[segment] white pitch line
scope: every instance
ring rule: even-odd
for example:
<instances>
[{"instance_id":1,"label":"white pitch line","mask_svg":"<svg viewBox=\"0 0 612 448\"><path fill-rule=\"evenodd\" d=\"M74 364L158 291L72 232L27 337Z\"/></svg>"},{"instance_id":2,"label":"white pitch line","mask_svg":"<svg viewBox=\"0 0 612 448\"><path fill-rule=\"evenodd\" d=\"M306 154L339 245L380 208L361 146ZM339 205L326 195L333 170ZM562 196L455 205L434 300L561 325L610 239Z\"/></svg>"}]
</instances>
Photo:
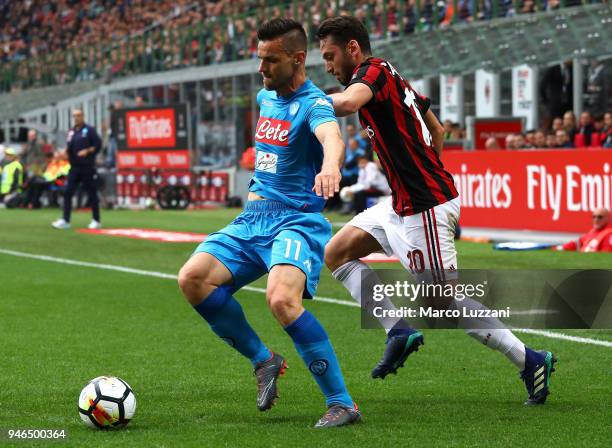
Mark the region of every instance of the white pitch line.
<instances>
[{"instance_id":1,"label":"white pitch line","mask_svg":"<svg viewBox=\"0 0 612 448\"><path fill-rule=\"evenodd\" d=\"M602 346L607 347L612 347L612 342L604 340L581 337L543 330L529 329L513 329L513 331L518 332L532 334L552 338L570 341L579 343L583 343Z\"/></svg>"},{"instance_id":2,"label":"white pitch line","mask_svg":"<svg viewBox=\"0 0 612 448\"><path fill-rule=\"evenodd\" d=\"M0 248L0 254L8 255L76 266L88 267L125 273L159 278L176 280L178 275L154 271L150 271L108 264L102 264L62 258L38 254L27 253ZM542 336L554 339L565 340L574 342L608 347L612 347L612 342L605 340L573 336L561 333L543 330L527 329L514 329L514 331ZM336 304L353 307L360 307L357 303L333 298L314 296L317 301ZM262 288L247 286L241 289L265 294L266 290Z\"/></svg>"}]
</instances>

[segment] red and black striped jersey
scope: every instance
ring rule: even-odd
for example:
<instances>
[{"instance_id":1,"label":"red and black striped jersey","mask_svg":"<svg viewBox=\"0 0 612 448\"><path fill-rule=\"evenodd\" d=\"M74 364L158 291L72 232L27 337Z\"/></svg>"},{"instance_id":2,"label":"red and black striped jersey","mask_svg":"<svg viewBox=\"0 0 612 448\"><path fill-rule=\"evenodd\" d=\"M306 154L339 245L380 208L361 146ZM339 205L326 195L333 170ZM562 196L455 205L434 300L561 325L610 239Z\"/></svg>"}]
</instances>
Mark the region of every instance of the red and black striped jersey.
<instances>
[{"instance_id":1,"label":"red and black striped jersey","mask_svg":"<svg viewBox=\"0 0 612 448\"><path fill-rule=\"evenodd\" d=\"M432 137L423 119L430 106L430 100L416 93L391 64L385 60L371 57L355 68L350 84L363 83L370 88L375 97L359 110L360 123L369 135L374 150L378 156L392 191L394 211L401 216L416 214L453 199L458 196L451 174L447 172L432 145Z\"/></svg>"}]
</instances>

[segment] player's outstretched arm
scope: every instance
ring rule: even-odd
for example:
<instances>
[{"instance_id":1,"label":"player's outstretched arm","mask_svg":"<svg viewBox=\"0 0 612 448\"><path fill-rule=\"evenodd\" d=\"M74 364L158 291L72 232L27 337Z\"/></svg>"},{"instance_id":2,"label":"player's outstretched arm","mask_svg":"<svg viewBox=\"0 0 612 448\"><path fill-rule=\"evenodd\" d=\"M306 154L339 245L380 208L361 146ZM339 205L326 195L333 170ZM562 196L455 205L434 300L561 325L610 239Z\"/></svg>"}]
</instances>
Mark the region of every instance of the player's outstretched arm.
<instances>
[{"instance_id":1,"label":"player's outstretched arm","mask_svg":"<svg viewBox=\"0 0 612 448\"><path fill-rule=\"evenodd\" d=\"M352 84L340 93L331 94L330 97L332 98L335 114L341 117L355 113L363 106L367 104L373 97L372 89L365 84L360 82L358 83Z\"/></svg>"},{"instance_id":2,"label":"player's outstretched arm","mask_svg":"<svg viewBox=\"0 0 612 448\"><path fill-rule=\"evenodd\" d=\"M341 177L341 173L340 169L344 160L345 147L337 121L330 121L316 126L315 135L323 147L324 157L320 173L315 177L315 181L313 189L318 196L322 196L326 199L333 197L335 193L339 192L339 188Z\"/></svg>"},{"instance_id":3,"label":"player's outstretched arm","mask_svg":"<svg viewBox=\"0 0 612 448\"><path fill-rule=\"evenodd\" d=\"M441 156L443 147L444 137L444 129L435 115L431 110L428 110L425 115L424 118L425 123L432 137L432 145L438 156Z\"/></svg>"}]
</instances>

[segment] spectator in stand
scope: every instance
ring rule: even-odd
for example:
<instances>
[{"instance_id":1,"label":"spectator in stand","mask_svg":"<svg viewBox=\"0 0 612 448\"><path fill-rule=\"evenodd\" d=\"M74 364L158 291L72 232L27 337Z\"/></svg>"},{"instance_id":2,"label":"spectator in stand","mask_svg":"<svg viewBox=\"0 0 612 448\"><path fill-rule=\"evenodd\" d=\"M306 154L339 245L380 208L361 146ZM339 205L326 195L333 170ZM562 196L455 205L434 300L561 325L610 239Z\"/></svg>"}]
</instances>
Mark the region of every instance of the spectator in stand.
<instances>
[{"instance_id":1,"label":"spectator in stand","mask_svg":"<svg viewBox=\"0 0 612 448\"><path fill-rule=\"evenodd\" d=\"M506 149L515 149L515 135L513 134L508 134L505 138L504 145Z\"/></svg>"},{"instance_id":2,"label":"spectator in stand","mask_svg":"<svg viewBox=\"0 0 612 448\"><path fill-rule=\"evenodd\" d=\"M595 116L597 116L605 113L608 107L608 104L610 92L610 75L605 67L604 62L593 58L590 65L587 77L587 84L585 97L586 103L585 108Z\"/></svg>"},{"instance_id":3,"label":"spectator in stand","mask_svg":"<svg viewBox=\"0 0 612 448\"><path fill-rule=\"evenodd\" d=\"M603 114L594 118L593 123L593 132L591 136L591 147L597 147L601 146L603 141L604 141L606 136L604 132L604 119Z\"/></svg>"},{"instance_id":4,"label":"spectator in stand","mask_svg":"<svg viewBox=\"0 0 612 448\"><path fill-rule=\"evenodd\" d=\"M450 140L458 141L459 140L463 140L464 136L464 132L459 123L453 123L450 135Z\"/></svg>"},{"instance_id":5,"label":"spectator in stand","mask_svg":"<svg viewBox=\"0 0 612 448\"><path fill-rule=\"evenodd\" d=\"M520 133L519 134L515 134L513 142L514 148L515 149L527 149L528 147L527 142L524 135Z\"/></svg>"},{"instance_id":6,"label":"spectator in stand","mask_svg":"<svg viewBox=\"0 0 612 448\"><path fill-rule=\"evenodd\" d=\"M607 112L604 114L603 121L603 127L602 132L604 133L608 133L611 129L612 131L612 112Z\"/></svg>"},{"instance_id":7,"label":"spectator in stand","mask_svg":"<svg viewBox=\"0 0 612 448\"><path fill-rule=\"evenodd\" d=\"M612 252L612 225L610 221L610 211L605 208L599 208L593 211L592 220L593 218L593 226L589 232L575 241L571 241L559 246L554 247L554 250L563 251L596 252Z\"/></svg>"},{"instance_id":8,"label":"spectator in stand","mask_svg":"<svg viewBox=\"0 0 612 448\"><path fill-rule=\"evenodd\" d=\"M21 161L28 176L33 176L41 174L45 164L45 160L41 145L38 138L37 131L33 129L29 129L27 137L27 142L21 155Z\"/></svg>"},{"instance_id":9,"label":"spectator in stand","mask_svg":"<svg viewBox=\"0 0 612 448\"><path fill-rule=\"evenodd\" d=\"M594 131L594 127L592 121L592 116L590 112L585 111L580 114L579 126L573 140L575 147L579 148L591 146L591 137Z\"/></svg>"},{"instance_id":10,"label":"spectator in stand","mask_svg":"<svg viewBox=\"0 0 612 448\"><path fill-rule=\"evenodd\" d=\"M536 149L546 148L547 147L546 136L543 130L537 130L534 134L534 139L533 144Z\"/></svg>"},{"instance_id":11,"label":"spectator in stand","mask_svg":"<svg viewBox=\"0 0 612 448\"><path fill-rule=\"evenodd\" d=\"M602 135L602 146L605 148L612 148L612 113L608 112L604 116L604 125Z\"/></svg>"},{"instance_id":12,"label":"spectator in stand","mask_svg":"<svg viewBox=\"0 0 612 448\"><path fill-rule=\"evenodd\" d=\"M450 140L453 127L453 125L452 121L447 119L448 120L444 120L443 124L444 134L444 140Z\"/></svg>"},{"instance_id":13,"label":"spectator in stand","mask_svg":"<svg viewBox=\"0 0 612 448\"><path fill-rule=\"evenodd\" d=\"M559 117L555 117L552 122L552 131L554 134L557 130L564 129L564 127L563 118Z\"/></svg>"},{"instance_id":14,"label":"spectator in stand","mask_svg":"<svg viewBox=\"0 0 612 448\"><path fill-rule=\"evenodd\" d=\"M344 164L341 171L342 177L340 184L340 188L355 184L358 178L360 169L358 162L359 157L366 156L366 151L359 147L358 141L354 138L349 138L346 146L346 150ZM336 194L333 198L329 199L327 205L328 209L334 209L340 206L340 196ZM349 206L344 206L341 211L343 213L347 213L351 210Z\"/></svg>"},{"instance_id":15,"label":"spectator in stand","mask_svg":"<svg viewBox=\"0 0 612 448\"><path fill-rule=\"evenodd\" d=\"M342 188L340 196L345 203L352 202L352 209L356 214L360 213L366 209L368 199L383 196L387 196L391 194L391 190L385 177L375 162L371 161L364 155L358 155L358 162L359 174L356 183Z\"/></svg>"},{"instance_id":16,"label":"spectator in stand","mask_svg":"<svg viewBox=\"0 0 612 448\"><path fill-rule=\"evenodd\" d=\"M535 142L535 135L536 131L535 129L531 129L526 131L525 136L525 141L526 139L525 146L527 148L534 148L536 147Z\"/></svg>"},{"instance_id":17,"label":"spectator in stand","mask_svg":"<svg viewBox=\"0 0 612 448\"><path fill-rule=\"evenodd\" d=\"M358 145L359 149L360 149L367 153L368 146L368 142L361 134L357 132L355 125L351 124L347 124L346 128L347 134L347 138L345 143L348 148L350 139L355 139Z\"/></svg>"},{"instance_id":18,"label":"spectator in stand","mask_svg":"<svg viewBox=\"0 0 612 448\"><path fill-rule=\"evenodd\" d=\"M567 131L563 130L558 130L555 135L555 148L574 148L574 144L570 141Z\"/></svg>"},{"instance_id":19,"label":"spectator in stand","mask_svg":"<svg viewBox=\"0 0 612 448\"><path fill-rule=\"evenodd\" d=\"M490 137L486 140L485 145L485 149L488 150L496 150L501 149L498 141L495 137Z\"/></svg>"},{"instance_id":20,"label":"spectator in stand","mask_svg":"<svg viewBox=\"0 0 612 448\"><path fill-rule=\"evenodd\" d=\"M576 127L576 116L572 110L569 110L563 114L563 128L566 132L571 142L573 142L577 130Z\"/></svg>"},{"instance_id":21,"label":"spectator in stand","mask_svg":"<svg viewBox=\"0 0 612 448\"><path fill-rule=\"evenodd\" d=\"M568 60L560 64L547 68L539 84L540 98L546 109L546 115L544 119L545 127L548 127L553 118L561 116L564 112L572 109L573 105L573 86L572 61Z\"/></svg>"},{"instance_id":22,"label":"spectator in stand","mask_svg":"<svg viewBox=\"0 0 612 448\"><path fill-rule=\"evenodd\" d=\"M552 132L547 134L546 135L546 140L545 147L548 148L555 148L556 146L556 136L554 132Z\"/></svg>"},{"instance_id":23,"label":"spectator in stand","mask_svg":"<svg viewBox=\"0 0 612 448\"><path fill-rule=\"evenodd\" d=\"M70 170L70 165L64 153L57 151L52 154L45 155L51 158L42 176L37 176L31 179L28 184L25 205L31 204L32 208L36 209L41 207L40 199L44 191L50 190L52 186L57 186L59 189L65 185L65 180ZM52 201L54 206L57 201Z\"/></svg>"}]
</instances>

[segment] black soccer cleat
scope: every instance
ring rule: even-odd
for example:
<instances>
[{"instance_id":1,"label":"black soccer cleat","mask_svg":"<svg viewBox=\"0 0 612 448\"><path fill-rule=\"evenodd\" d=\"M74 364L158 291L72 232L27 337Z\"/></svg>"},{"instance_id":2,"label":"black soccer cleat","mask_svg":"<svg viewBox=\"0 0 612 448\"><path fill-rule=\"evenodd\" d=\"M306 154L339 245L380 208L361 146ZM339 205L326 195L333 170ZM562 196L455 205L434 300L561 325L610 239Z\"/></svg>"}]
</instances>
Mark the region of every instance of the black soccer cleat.
<instances>
[{"instance_id":1,"label":"black soccer cleat","mask_svg":"<svg viewBox=\"0 0 612 448\"><path fill-rule=\"evenodd\" d=\"M278 397L278 392L276 383L279 376L284 374L287 367L286 361L281 355L273 353L271 358L265 361L258 363L255 368L254 373L257 379L258 394L257 395L257 406L260 411L266 411L273 407Z\"/></svg>"},{"instance_id":2,"label":"black soccer cleat","mask_svg":"<svg viewBox=\"0 0 612 448\"><path fill-rule=\"evenodd\" d=\"M554 365L557 360L552 352L544 351L536 352L526 347L526 362L525 369L520 373L521 378L525 384L528 394L528 399L523 403L528 406L544 404L550 392L549 387L551 374L555 371Z\"/></svg>"},{"instance_id":3,"label":"black soccer cleat","mask_svg":"<svg viewBox=\"0 0 612 448\"><path fill-rule=\"evenodd\" d=\"M383 356L375 368L373 369L371 374L372 378L379 378L384 379L389 373L397 374L397 369L403 367L408 356L413 352L418 351L419 347L424 344L423 334L419 331L411 329L406 333L388 337L385 350Z\"/></svg>"},{"instance_id":4,"label":"black soccer cleat","mask_svg":"<svg viewBox=\"0 0 612 448\"><path fill-rule=\"evenodd\" d=\"M355 402L352 408L338 404L331 405L325 413L314 426L316 428L327 428L344 426L356 423L361 420L361 414Z\"/></svg>"}]
</instances>

